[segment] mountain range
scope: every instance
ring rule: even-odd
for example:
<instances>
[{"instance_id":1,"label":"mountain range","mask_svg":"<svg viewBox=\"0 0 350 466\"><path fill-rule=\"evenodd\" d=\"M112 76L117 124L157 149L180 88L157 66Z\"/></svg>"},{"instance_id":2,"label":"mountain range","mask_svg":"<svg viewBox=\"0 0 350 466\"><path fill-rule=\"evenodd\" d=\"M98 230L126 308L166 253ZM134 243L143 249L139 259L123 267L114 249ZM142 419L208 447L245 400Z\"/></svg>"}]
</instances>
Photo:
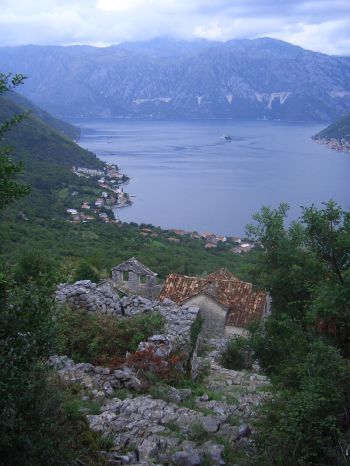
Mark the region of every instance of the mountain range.
<instances>
[{"instance_id":1,"label":"mountain range","mask_svg":"<svg viewBox=\"0 0 350 466\"><path fill-rule=\"evenodd\" d=\"M234 40L223 43L203 40L187 41L178 41L170 39L156 39L146 42L123 43L105 48L86 46L34 46L0 47L0 69L4 72L20 72L29 77L20 92L42 108L60 117L168 118L205 118L276 119L296 121L331 121L350 112L350 58L330 56L306 50L282 41L268 38L250 40Z\"/></svg>"}]
</instances>

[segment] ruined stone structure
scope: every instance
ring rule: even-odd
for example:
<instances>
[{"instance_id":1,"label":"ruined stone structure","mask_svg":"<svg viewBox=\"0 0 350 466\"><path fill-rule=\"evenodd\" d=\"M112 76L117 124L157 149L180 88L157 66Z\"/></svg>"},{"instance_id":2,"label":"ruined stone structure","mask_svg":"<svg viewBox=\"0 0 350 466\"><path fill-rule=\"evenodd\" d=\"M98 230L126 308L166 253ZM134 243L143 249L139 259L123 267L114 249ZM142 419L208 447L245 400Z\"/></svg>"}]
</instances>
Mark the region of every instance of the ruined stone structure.
<instances>
[{"instance_id":1,"label":"ruined stone structure","mask_svg":"<svg viewBox=\"0 0 350 466\"><path fill-rule=\"evenodd\" d=\"M189 350L191 329L199 313L199 307L194 305L189 305L179 306L175 303L169 300L165 300L161 302L157 300L152 300L139 296L125 296L120 298L116 290L111 281L104 281L97 284L87 280L83 280L70 284L59 284L56 291L56 299L60 304L64 304L73 309L86 311L89 313L106 314L120 318L127 317L148 312L159 312L164 318L165 322L163 332L169 341L172 348L180 348L185 351Z\"/></svg>"},{"instance_id":2,"label":"ruined stone structure","mask_svg":"<svg viewBox=\"0 0 350 466\"><path fill-rule=\"evenodd\" d=\"M155 298L161 289L157 285L157 274L152 271L134 257L132 257L112 269L112 279L121 290L150 298Z\"/></svg>"},{"instance_id":3,"label":"ruined stone structure","mask_svg":"<svg viewBox=\"0 0 350 466\"><path fill-rule=\"evenodd\" d=\"M89 280L82 280L76 282L73 284L66 283L58 285L56 292L56 300L62 304L66 304L73 309L81 309L88 312L113 315L117 315L121 314L120 298L119 297L117 291L111 282L107 280L101 282L97 284L92 282Z\"/></svg>"},{"instance_id":4,"label":"ruined stone structure","mask_svg":"<svg viewBox=\"0 0 350 466\"><path fill-rule=\"evenodd\" d=\"M246 326L251 322L262 319L269 311L269 295L264 291L254 289L252 284L243 282L226 270L222 269L203 278L184 276L172 274L167 277L159 299L171 299L179 305L197 305L200 309L200 313L204 320L201 336L205 339L236 335L243 335L247 333Z\"/></svg>"}]
</instances>

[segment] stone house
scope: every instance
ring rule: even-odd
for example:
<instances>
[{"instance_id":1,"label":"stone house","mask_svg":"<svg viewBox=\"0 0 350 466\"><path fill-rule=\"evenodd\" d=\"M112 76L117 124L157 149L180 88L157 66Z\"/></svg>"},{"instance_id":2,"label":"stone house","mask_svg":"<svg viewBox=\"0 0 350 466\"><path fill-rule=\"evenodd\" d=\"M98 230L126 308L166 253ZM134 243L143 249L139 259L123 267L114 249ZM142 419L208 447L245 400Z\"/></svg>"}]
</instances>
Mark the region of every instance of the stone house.
<instances>
[{"instance_id":1,"label":"stone house","mask_svg":"<svg viewBox=\"0 0 350 466\"><path fill-rule=\"evenodd\" d=\"M159 286L157 286L157 274L152 271L134 257L132 257L112 269L112 279L120 289L130 293L139 295L150 298L154 298L159 292Z\"/></svg>"},{"instance_id":2,"label":"stone house","mask_svg":"<svg viewBox=\"0 0 350 466\"><path fill-rule=\"evenodd\" d=\"M224 268L203 278L185 276L174 274L167 276L160 295L161 301L167 298L180 305L199 305L200 313L204 320L202 330L202 338L220 338L232 335L243 335L247 333L246 327L250 322L262 320L269 313L270 305L270 300L267 292L254 289L253 285L240 280Z\"/></svg>"}]
</instances>

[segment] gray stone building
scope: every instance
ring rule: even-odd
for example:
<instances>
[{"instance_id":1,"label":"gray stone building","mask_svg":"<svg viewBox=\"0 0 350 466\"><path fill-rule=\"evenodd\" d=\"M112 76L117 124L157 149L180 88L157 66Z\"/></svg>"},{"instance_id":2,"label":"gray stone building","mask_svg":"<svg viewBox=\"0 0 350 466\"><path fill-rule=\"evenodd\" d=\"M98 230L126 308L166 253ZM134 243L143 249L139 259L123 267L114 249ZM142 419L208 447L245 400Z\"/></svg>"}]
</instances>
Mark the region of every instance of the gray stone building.
<instances>
[{"instance_id":1,"label":"gray stone building","mask_svg":"<svg viewBox=\"0 0 350 466\"><path fill-rule=\"evenodd\" d=\"M157 284L157 274L152 271L134 257L132 257L112 269L112 279L120 289L126 292L135 294L150 298L156 297L161 288Z\"/></svg>"}]
</instances>

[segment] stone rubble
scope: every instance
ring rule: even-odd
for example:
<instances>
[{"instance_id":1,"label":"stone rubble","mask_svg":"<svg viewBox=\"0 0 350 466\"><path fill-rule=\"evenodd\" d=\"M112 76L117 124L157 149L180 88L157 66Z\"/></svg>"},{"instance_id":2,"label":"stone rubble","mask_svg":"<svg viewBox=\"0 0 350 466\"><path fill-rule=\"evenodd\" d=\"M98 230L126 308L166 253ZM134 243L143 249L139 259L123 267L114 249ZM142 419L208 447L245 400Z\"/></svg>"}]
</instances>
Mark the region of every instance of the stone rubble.
<instances>
[{"instance_id":1,"label":"stone rubble","mask_svg":"<svg viewBox=\"0 0 350 466\"><path fill-rule=\"evenodd\" d=\"M92 313L96 312L104 314L115 315L121 314L120 299L116 290L111 282L107 281L98 284L94 283L89 280L76 281L74 284L67 284L67 283L58 285L56 293L56 300L61 303L66 303L71 309L83 309Z\"/></svg>"},{"instance_id":2,"label":"stone rubble","mask_svg":"<svg viewBox=\"0 0 350 466\"><path fill-rule=\"evenodd\" d=\"M156 399L142 393L145 388L139 374L127 366L127 360L120 370L114 370L85 363L76 364L66 356L53 356L49 362L67 384L80 384L82 400L93 400L102 403L101 413L87 416L91 429L113 439L114 449L105 454L109 466L125 464L146 466L159 465L199 466L205 464L224 465L222 440L249 448L251 444L251 422L257 407L267 395L269 380L258 372L236 371L223 368L220 364L221 355L227 344L227 339L208 341L211 350L204 358L197 357L195 350L192 360L198 370L207 366L207 373L202 383L208 392L195 397L190 389L179 389L164 385L162 399ZM84 309L90 312L108 314L121 318L147 312L158 312L166 319L162 335L153 335L147 341L139 344L138 351L151 351L165 361L173 350L193 351L191 337L191 329L199 313L198 306L179 306L167 299L161 303L137 296L120 298L108 281L97 285L85 279L72 285L60 285L56 294L56 299L74 309ZM130 396L123 400L116 397L119 389L130 389Z\"/></svg>"},{"instance_id":3,"label":"stone rubble","mask_svg":"<svg viewBox=\"0 0 350 466\"><path fill-rule=\"evenodd\" d=\"M179 306L169 300L160 301L152 300L139 296L130 296L119 297L117 290L111 281L107 280L98 284L94 283L89 280L83 280L70 284L60 284L57 289L56 294L56 299L59 303L68 305L71 309L84 310L90 313L105 314L114 316L118 318L151 312L158 312L165 318L165 325L162 333L169 339L173 349L181 349L185 351L189 349L191 328L199 313L199 306L187 305Z\"/></svg>"},{"instance_id":4,"label":"stone rubble","mask_svg":"<svg viewBox=\"0 0 350 466\"><path fill-rule=\"evenodd\" d=\"M142 382L131 369L126 367L118 370L112 370L106 367L98 366L94 366L88 363L82 363L74 364L74 361L65 356L58 356L54 355L49 359L49 363L53 368L57 369L58 373L63 380L70 384L80 384L85 396L87 395L93 399L103 401L113 395L114 390L125 388L138 391L142 388Z\"/></svg>"},{"instance_id":5,"label":"stone rubble","mask_svg":"<svg viewBox=\"0 0 350 466\"><path fill-rule=\"evenodd\" d=\"M240 436L239 429L226 423L223 416L211 415L205 415L197 411L143 395L132 399L119 400L115 398L107 402L101 409L101 414L87 416L91 429L113 438L114 450L126 455L126 451L130 449L134 450L140 462L153 461L157 464L190 465L201 465L206 455L209 451L214 465L221 465L225 464L221 456L223 447L215 442L215 437L223 437L233 442L239 440ZM196 439L196 434L208 441L202 446L200 441L190 441L185 438Z\"/></svg>"},{"instance_id":6,"label":"stone rubble","mask_svg":"<svg viewBox=\"0 0 350 466\"><path fill-rule=\"evenodd\" d=\"M82 388L82 399L99 401L103 404L100 414L87 416L91 428L111 438L114 444L113 452L107 454L109 465L129 464L134 465L200 465L205 464L224 465L223 446L219 444L219 439L249 447L251 430L249 423L254 409L261 401L265 394L258 391L251 393L246 392L252 382L256 388L266 386L268 380L264 376L223 369L214 362L203 384L212 390L213 377L217 391L222 390L222 400L211 400L207 393L195 398L193 409L188 408L182 403L193 396L191 389L177 389L169 386L166 395L167 401L138 393L142 388L142 382L132 370L126 367L113 371L108 368L100 367L85 363L76 364L66 356L52 356L49 362L67 383L80 384ZM229 402L228 397L236 385L216 385L230 379L241 382L237 403ZM131 390L129 397L124 400L115 397L115 390L126 388ZM219 366L219 376L217 380L215 372Z\"/></svg>"}]
</instances>

